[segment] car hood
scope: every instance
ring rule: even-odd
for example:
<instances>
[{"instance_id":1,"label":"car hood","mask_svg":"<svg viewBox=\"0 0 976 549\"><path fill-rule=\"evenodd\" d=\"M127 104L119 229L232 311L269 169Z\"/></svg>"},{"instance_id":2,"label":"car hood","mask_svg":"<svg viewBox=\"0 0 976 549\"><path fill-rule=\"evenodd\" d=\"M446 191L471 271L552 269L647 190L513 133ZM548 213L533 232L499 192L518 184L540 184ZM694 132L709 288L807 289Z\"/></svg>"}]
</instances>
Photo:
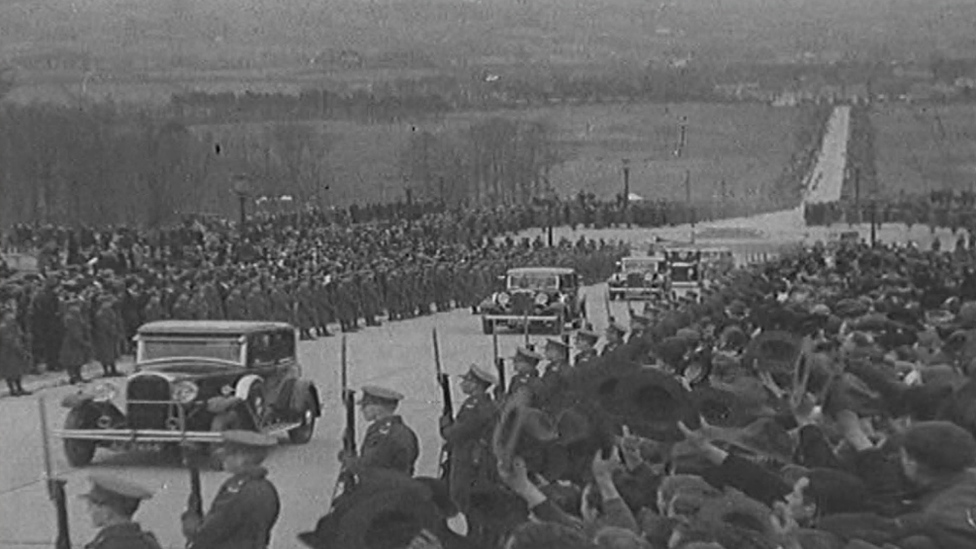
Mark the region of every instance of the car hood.
<instances>
[{"instance_id":1,"label":"car hood","mask_svg":"<svg viewBox=\"0 0 976 549\"><path fill-rule=\"evenodd\" d=\"M212 359L182 358L148 361L137 365L137 372L144 374L150 373L158 374L171 379L196 378L230 374L245 370L241 366L235 363Z\"/></svg>"}]
</instances>

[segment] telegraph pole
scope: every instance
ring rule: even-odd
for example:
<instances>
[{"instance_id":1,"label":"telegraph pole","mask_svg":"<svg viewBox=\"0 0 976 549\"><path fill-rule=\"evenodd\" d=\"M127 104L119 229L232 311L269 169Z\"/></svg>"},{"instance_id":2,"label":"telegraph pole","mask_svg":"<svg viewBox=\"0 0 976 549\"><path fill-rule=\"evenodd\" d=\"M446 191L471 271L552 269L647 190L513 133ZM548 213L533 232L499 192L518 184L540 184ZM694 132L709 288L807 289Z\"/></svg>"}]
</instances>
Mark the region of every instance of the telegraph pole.
<instances>
[{"instance_id":1,"label":"telegraph pole","mask_svg":"<svg viewBox=\"0 0 976 549\"><path fill-rule=\"evenodd\" d=\"M630 227L628 211L629 207L630 183L630 159L627 158L622 159L623 167L623 198L622 207L623 221Z\"/></svg>"},{"instance_id":2,"label":"telegraph pole","mask_svg":"<svg viewBox=\"0 0 976 549\"><path fill-rule=\"evenodd\" d=\"M695 244L695 225L696 217L694 209L692 205L691 196L691 190L690 169L685 169L685 190L686 208L690 217L690 243ZM678 148L675 152L675 156L680 159L683 155L686 144L687 128L687 117L682 117L682 121L680 127L680 132Z\"/></svg>"}]
</instances>

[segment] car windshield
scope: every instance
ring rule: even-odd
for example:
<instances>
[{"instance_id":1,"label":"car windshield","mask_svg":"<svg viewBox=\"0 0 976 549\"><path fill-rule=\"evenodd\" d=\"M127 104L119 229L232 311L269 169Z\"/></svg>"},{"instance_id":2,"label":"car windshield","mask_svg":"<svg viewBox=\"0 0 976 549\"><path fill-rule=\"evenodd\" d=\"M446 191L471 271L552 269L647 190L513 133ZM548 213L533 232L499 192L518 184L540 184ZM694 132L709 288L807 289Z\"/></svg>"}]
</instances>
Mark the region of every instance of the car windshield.
<instances>
[{"instance_id":1,"label":"car windshield","mask_svg":"<svg viewBox=\"0 0 976 549\"><path fill-rule=\"evenodd\" d=\"M698 281L698 270L695 266L685 265L677 265L671 267L671 280L674 282L694 282Z\"/></svg>"},{"instance_id":2,"label":"car windshield","mask_svg":"<svg viewBox=\"0 0 976 549\"><path fill-rule=\"evenodd\" d=\"M558 275L550 273L520 273L509 275L508 284L508 288L512 290L555 290L559 288L559 279Z\"/></svg>"},{"instance_id":3,"label":"car windshield","mask_svg":"<svg viewBox=\"0 0 976 549\"><path fill-rule=\"evenodd\" d=\"M624 258L622 261L622 267L625 272L645 272L650 271L655 273L658 269L658 261L654 259L640 259Z\"/></svg>"},{"instance_id":4,"label":"car windshield","mask_svg":"<svg viewBox=\"0 0 976 549\"><path fill-rule=\"evenodd\" d=\"M188 338L184 339L172 338L164 339L145 339L141 340L142 352L142 360L151 360L180 357L192 357L209 358L236 362L240 362L242 343L236 338L215 339L211 338Z\"/></svg>"}]
</instances>

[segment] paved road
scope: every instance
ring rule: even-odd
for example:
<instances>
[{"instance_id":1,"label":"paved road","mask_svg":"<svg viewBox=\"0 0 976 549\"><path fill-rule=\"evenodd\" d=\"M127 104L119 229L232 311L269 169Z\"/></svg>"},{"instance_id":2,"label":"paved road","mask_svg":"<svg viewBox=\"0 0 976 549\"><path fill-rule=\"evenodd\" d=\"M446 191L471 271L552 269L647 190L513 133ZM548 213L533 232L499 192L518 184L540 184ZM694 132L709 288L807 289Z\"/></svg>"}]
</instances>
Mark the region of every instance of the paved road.
<instances>
[{"instance_id":1,"label":"paved road","mask_svg":"<svg viewBox=\"0 0 976 549\"><path fill-rule=\"evenodd\" d=\"M817 162L806 183L806 194L805 201L811 203L832 202L840 199L847 157L847 146L850 124L850 106L838 106L833 111L829 120L818 157Z\"/></svg>"},{"instance_id":2,"label":"paved road","mask_svg":"<svg viewBox=\"0 0 976 549\"><path fill-rule=\"evenodd\" d=\"M492 339L482 334L480 322L467 309L387 324L348 335L348 346L352 384L380 383L407 394L402 410L406 422L418 432L422 446L419 474L435 474L440 440L435 428L440 410L439 391L434 379L431 328L438 327L443 366L451 373L460 373L474 360L489 366L492 356ZM275 548L296 548L295 533L312 528L326 508L338 470L335 456L339 448L343 416L338 394L339 337L301 343L299 351L307 375L318 384L325 400L324 415L311 442L303 446L281 445L268 460L271 477L281 490L284 509L271 546ZM39 424L37 395L27 399L0 399L0 539L0 548L50 547L56 532L52 507L43 484L42 447ZM73 470L63 457L59 440L50 439L57 474L67 479L72 540L77 547L91 540L94 535L82 501L74 497L87 489L86 474L97 470L118 473L151 487L157 494L137 515L142 524L156 532L166 547L183 547L178 518L184 507L189 485L187 472L153 454L116 454L100 449L91 467ZM66 412L58 405L61 398L75 389L59 387L43 391L51 426L61 426ZM605 328L604 285L585 288L592 322L599 329ZM208 502L226 475L216 472L203 472L204 498ZM506 334L498 337L502 356L510 356L523 340L522 334ZM626 318L625 304L616 301L612 305L619 318ZM531 339L538 344L545 340L545 334L532 334ZM360 440L366 425L358 425ZM455 391L455 400L462 398L459 390Z\"/></svg>"}]
</instances>

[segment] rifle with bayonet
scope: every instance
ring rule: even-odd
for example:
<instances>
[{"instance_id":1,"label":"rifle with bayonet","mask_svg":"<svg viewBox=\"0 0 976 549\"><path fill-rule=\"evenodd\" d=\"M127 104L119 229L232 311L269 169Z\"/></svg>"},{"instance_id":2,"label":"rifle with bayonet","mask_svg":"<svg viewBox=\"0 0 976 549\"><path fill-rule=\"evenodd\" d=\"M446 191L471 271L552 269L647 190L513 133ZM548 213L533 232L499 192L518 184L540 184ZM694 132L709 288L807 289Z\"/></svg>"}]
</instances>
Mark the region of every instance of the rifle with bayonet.
<instances>
[{"instance_id":1,"label":"rifle with bayonet","mask_svg":"<svg viewBox=\"0 0 976 549\"><path fill-rule=\"evenodd\" d=\"M442 409L441 424L453 422L454 416L452 396L448 374L444 373L442 367L439 350L439 345L436 328L432 328L432 334L433 348L437 382L441 388L442 396ZM439 459L439 475L442 480L447 480L450 475L450 449L445 442L441 448Z\"/></svg>"},{"instance_id":2,"label":"rifle with bayonet","mask_svg":"<svg viewBox=\"0 0 976 549\"><path fill-rule=\"evenodd\" d=\"M497 373L498 381L495 390L495 396L496 402L500 402L504 399L506 390L506 385L504 359L499 356L498 340L497 331L497 327L493 325L492 335L493 339L493 359Z\"/></svg>"},{"instance_id":3,"label":"rifle with bayonet","mask_svg":"<svg viewBox=\"0 0 976 549\"><path fill-rule=\"evenodd\" d=\"M355 424L355 391L349 388L348 379L347 352L347 341L344 335L341 341L341 377L342 399L345 410L346 423L343 435L343 455L347 458L353 458L357 455ZM351 489L355 481L354 474L349 470L344 461L334 487L332 499L333 504L337 497Z\"/></svg>"},{"instance_id":4,"label":"rifle with bayonet","mask_svg":"<svg viewBox=\"0 0 976 549\"><path fill-rule=\"evenodd\" d=\"M42 396L38 398L39 414L41 426L42 443L45 475L49 496L55 506L57 526L57 538L55 544L55 549L71 549L70 532L68 519L67 502L65 488L67 480L53 477L52 470L48 434L45 398Z\"/></svg>"}]
</instances>

